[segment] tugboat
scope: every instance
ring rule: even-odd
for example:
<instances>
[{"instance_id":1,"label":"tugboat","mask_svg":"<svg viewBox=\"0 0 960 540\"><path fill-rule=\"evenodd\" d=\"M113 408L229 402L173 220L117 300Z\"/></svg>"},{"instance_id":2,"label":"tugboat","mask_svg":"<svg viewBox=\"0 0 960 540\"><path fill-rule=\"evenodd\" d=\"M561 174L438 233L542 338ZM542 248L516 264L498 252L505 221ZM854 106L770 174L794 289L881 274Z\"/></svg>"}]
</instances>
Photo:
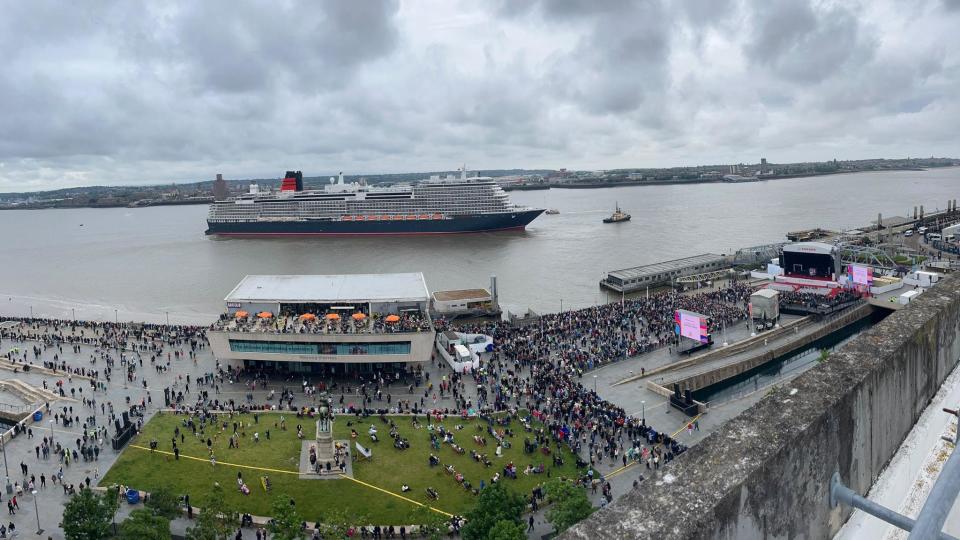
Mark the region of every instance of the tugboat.
<instances>
[{"instance_id":1,"label":"tugboat","mask_svg":"<svg viewBox=\"0 0 960 540\"><path fill-rule=\"evenodd\" d=\"M617 203L615 211L610 217L603 219L603 223L616 223L628 221L631 219L631 215L626 213L622 212Z\"/></svg>"}]
</instances>

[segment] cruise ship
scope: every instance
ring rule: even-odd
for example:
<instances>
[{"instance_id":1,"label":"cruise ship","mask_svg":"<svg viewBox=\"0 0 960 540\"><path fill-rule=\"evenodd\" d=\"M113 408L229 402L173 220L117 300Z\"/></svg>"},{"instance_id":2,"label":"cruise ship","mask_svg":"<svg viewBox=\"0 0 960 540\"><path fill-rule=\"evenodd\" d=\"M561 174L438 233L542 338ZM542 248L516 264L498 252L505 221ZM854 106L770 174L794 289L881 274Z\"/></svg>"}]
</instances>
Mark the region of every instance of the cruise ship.
<instances>
[{"instance_id":1,"label":"cruise ship","mask_svg":"<svg viewBox=\"0 0 960 540\"><path fill-rule=\"evenodd\" d=\"M294 236L446 234L514 230L522 230L544 210L511 204L509 197L493 179L484 177L467 178L466 169L461 169L460 175L434 176L413 184L390 187L371 187L362 182L344 183L342 172L321 190L304 190L301 171L287 171L279 191L261 192L253 182L248 193L210 205L207 235L230 236Z\"/></svg>"}]
</instances>

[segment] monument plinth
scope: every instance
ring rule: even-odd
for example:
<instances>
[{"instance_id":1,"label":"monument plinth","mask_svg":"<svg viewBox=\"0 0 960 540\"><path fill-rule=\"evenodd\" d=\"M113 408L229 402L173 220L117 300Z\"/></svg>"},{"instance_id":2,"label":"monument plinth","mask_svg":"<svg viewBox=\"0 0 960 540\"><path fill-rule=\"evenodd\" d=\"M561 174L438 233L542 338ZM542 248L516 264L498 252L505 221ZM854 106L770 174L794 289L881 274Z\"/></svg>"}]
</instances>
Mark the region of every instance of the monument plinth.
<instances>
[{"instance_id":1,"label":"monument plinth","mask_svg":"<svg viewBox=\"0 0 960 540\"><path fill-rule=\"evenodd\" d=\"M333 418L326 400L322 400L318 412L318 418L316 424L316 452L317 462L323 467L326 462L333 462L335 454L335 445L332 432Z\"/></svg>"}]
</instances>

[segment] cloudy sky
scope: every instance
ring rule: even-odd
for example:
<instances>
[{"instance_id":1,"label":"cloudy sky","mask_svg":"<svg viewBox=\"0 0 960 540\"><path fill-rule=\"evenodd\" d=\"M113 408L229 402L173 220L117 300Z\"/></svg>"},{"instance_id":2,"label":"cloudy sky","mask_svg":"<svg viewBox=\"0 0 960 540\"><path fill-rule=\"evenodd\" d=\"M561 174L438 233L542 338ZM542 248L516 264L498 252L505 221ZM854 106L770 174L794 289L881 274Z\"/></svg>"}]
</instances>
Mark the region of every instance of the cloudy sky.
<instances>
[{"instance_id":1,"label":"cloudy sky","mask_svg":"<svg viewBox=\"0 0 960 540\"><path fill-rule=\"evenodd\" d=\"M469 168L613 168L756 162L763 155L773 162L877 157L960 156L960 0L873 1L739 0L616 1L572 0L431 1L353 0L236 2L6 1L0 19L0 126L0 192L95 184L136 184L207 179L219 171L229 178L275 177L292 167L309 174L398 172L452 169L465 162Z\"/></svg>"}]
</instances>

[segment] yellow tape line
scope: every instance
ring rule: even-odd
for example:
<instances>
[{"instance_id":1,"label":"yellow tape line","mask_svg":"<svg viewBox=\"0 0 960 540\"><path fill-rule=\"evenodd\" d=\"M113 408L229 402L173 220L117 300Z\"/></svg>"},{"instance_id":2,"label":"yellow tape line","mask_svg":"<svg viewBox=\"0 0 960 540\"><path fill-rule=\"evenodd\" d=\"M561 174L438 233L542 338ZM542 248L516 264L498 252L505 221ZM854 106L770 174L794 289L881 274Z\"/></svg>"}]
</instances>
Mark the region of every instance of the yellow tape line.
<instances>
[{"instance_id":1,"label":"yellow tape line","mask_svg":"<svg viewBox=\"0 0 960 540\"><path fill-rule=\"evenodd\" d=\"M287 474L300 475L298 471L281 470L275 469L245 465L216 461L217 465L223 465L272 472ZM131 447L143 450L174 456L175 454L171 452L158 450L152 450L148 448L131 444ZM209 463L211 460L202 458L180 454L181 458L189 459Z\"/></svg>"},{"instance_id":2,"label":"yellow tape line","mask_svg":"<svg viewBox=\"0 0 960 540\"><path fill-rule=\"evenodd\" d=\"M626 465L612 471L602 476L606 479L614 477L620 474L625 471L625 470L640 462L635 461L631 461ZM671 438L675 437L678 434L691 424L700 418L703 414L698 414L697 416L688 421L684 423L683 427L682 427L671 435Z\"/></svg>"},{"instance_id":3,"label":"yellow tape line","mask_svg":"<svg viewBox=\"0 0 960 540\"><path fill-rule=\"evenodd\" d=\"M342 474L341 473L340 477L379 491L420 506L424 507L448 517L453 517L453 514L448 513L428 505L426 505L417 501L392 492L379 487L356 479Z\"/></svg>"},{"instance_id":4,"label":"yellow tape line","mask_svg":"<svg viewBox=\"0 0 960 540\"><path fill-rule=\"evenodd\" d=\"M687 427L687 426L692 424L699 419L702 415L702 413L696 416L688 421L684 423L682 427L671 435L671 438L673 438Z\"/></svg>"},{"instance_id":5,"label":"yellow tape line","mask_svg":"<svg viewBox=\"0 0 960 540\"><path fill-rule=\"evenodd\" d=\"M422 506L448 517L453 517L453 514L448 513L438 509L371 484L364 482L343 474L339 474L340 478L346 479L417 505ZM299 472L260 467L223 462L218 461L216 465L221 465L286 474L291 474L299 476ZM131 444L130 447L153 452L174 456L175 454L171 452L158 450L152 450L146 447ZM210 460L181 454L181 458L194 460L209 463Z\"/></svg>"}]
</instances>

